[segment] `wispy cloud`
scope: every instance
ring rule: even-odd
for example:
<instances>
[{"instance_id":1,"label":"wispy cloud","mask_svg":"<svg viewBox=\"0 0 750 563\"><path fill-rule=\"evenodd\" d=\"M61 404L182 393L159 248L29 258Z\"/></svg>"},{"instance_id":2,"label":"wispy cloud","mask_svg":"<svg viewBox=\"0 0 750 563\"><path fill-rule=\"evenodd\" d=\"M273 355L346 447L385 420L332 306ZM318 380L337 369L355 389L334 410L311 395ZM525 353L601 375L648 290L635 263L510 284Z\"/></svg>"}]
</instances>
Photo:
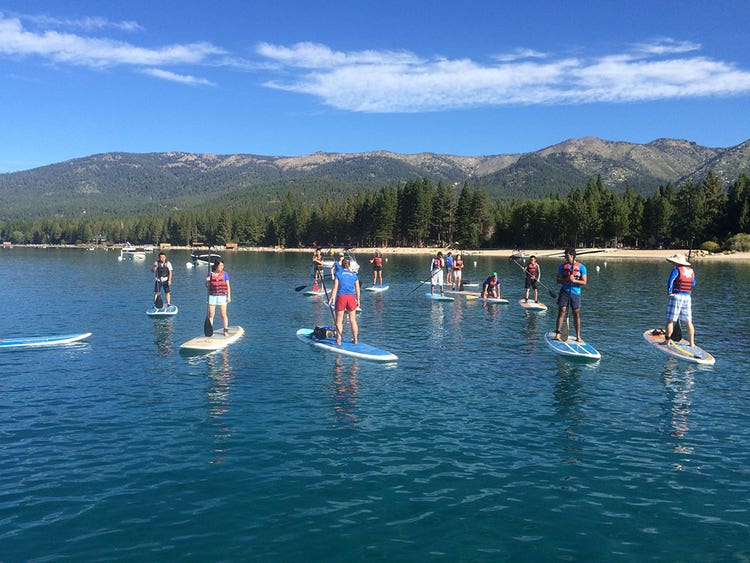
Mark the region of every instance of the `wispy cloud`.
<instances>
[{"instance_id":1,"label":"wispy cloud","mask_svg":"<svg viewBox=\"0 0 750 563\"><path fill-rule=\"evenodd\" d=\"M45 15L22 14L16 17L24 21L27 21L38 26L52 28L81 29L86 31L90 31L108 29L114 29L129 32L138 32L143 31L143 27L135 21L112 21L106 18L95 16L87 16L75 19L65 18L61 18Z\"/></svg>"},{"instance_id":2,"label":"wispy cloud","mask_svg":"<svg viewBox=\"0 0 750 563\"><path fill-rule=\"evenodd\" d=\"M519 49L509 54L496 56L490 64L466 59L425 58L409 52L376 51L340 52L316 43L298 43L291 46L281 46L264 43L257 46L257 53L276 65L280 77L265 82L268 87L317 96L327 105L343 110L363 112L420 112L484 106L626 102L688 97L724 96L750 93L750 72L731 63L693 55L702 47L694 43L663 39L640 44L624 52L594 57L563 57L540 53L530 49Z\"/></svg>"},{"instance_id":3,"label":"wispy cloud","mask_svg":"<svg viewBox=\"0 0 750 563\"><path fill-rule=\"evenodd\" d=\"M144 73L157 78L189 85L198 85L215 86L214 83L206 79L188 75L181 74L154 68L143 69Z\"/></svg>"},{"instance_id":4,"label":"wispy cloud","mask_svg":"<svg viewBox=\"0 0 750 563\"><path fill-rule=\"evenodd\" d=\"M0 12L0 56L13 57L36 57L56 63L98 68L125 66L150 69L150 74L159 78L175 81L179 74L167 71L160 73L153 72L154 67L166 66L222 64L219 59L227 54L225 50L206 42L199 42L163 46L152 48L141 47L128 42L106 38L92 37L49 29L34 31L25 28L19 17L6 17ZM188 84L198 84L211 83L195 77L184 78L180 82Z\"/></svg>"}]
</instances>

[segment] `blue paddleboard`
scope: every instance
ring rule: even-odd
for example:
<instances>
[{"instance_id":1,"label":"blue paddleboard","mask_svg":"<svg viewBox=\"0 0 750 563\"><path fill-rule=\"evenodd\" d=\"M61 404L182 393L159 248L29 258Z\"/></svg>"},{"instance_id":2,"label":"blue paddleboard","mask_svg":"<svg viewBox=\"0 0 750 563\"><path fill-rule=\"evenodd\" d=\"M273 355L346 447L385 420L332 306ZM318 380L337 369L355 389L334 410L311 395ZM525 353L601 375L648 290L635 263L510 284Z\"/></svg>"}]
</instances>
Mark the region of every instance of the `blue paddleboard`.
<instances>
[{"instance_id":1,"label":"blue paddleboard","mask_svg":"<svg viewBox=\"0 0 750 563\"><path fill-rule=\"evenodd\" d=\"M161 316L172 316L178 314L178 307L174 305L171 305L159 308L153 306L146 310L146 314L150 316L160 317Z\"/></svg>"},{"instance_id":2,"label":"blue paddleboard","mask_svg":"<svg viewBox=\"0 0 750 563\"><path fill-rule=\"evenodd\" d=\"M560 355L573 359L577 359L589 361L595 361L600 359L601 355L594 347L587 343L578 343L574 335L569 335L567 341L559 341L555 340L556 333L553 331L545 333L545 341L552 351Z\"/></svg>"},{"instance_id":3,"label":"blue paddleboard","mask_svg":"<svg viewBox=\"0 0 750 563\"><path fill-rule=\"evenodd\" d=\"M433 294L425 292L425 296L429 299L436 301L450 302L455 300L455 298L449 296L437 294Z\"/></svg>"},{"instance_id":4,"label":"blue paddleboard","mask_svg":"<svg viewBox=\"0 0 750 563\"><path fill-rule=\"evenodd\" d=\"M313 329L305 328L300 328L296 334L298 339L305 343L320 349L327 351L371 361L384 362L394 362L398 360L397 356L389 352L370 345L359 342L355 344L349 339L342 339L341 345L337 345L335 337L331 338L318 339L313 336Z\"/></svg>"},{"instance_id":5,"label":"blue paddleboard","mask_svg":"<svg viewBox=\"0 0 750 563\"><path fill-rule=\"evenodd\" d=\"M68 344L84 340L93 334L88 332L86 333L72 334L41 337L24 337L0 339L0 349L5 349L29 347L39 347L61 345Z\"/></svg>"}]
</instances>

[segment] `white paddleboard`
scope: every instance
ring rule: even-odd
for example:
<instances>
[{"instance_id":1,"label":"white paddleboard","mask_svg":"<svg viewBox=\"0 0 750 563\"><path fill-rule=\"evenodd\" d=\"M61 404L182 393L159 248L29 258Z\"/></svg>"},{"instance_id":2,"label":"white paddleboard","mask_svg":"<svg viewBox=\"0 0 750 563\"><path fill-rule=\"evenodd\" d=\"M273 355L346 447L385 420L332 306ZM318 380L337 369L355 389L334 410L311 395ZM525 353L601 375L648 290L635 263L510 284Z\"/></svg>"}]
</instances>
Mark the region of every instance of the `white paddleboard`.
<instances>
[{"instance_id":1,"label":"white paddleboard","mask_svg":"<svg viewBox=\"0 0 750 563\"><path fill-rule=\"evenodd\" d=\"M474 300L474 299L488 303L501 304L508 304L509 302L507 299L486 297L484 298L479 295L474 295L470 294L466 296L467 300Z\"/></svg>"},{"instance_id":2,"label":"white paddleboard","mask_svg":"<svg viewBox=\"0 0 750 563\"><path fill-rule=\"evenodd\" d=\"M455 300L455 298L449 296L437 294L425 293L425 295L427 298L435 301L450 302Z\"/></svg>"},{"instance_id":3,"label":"white paddleboard","mask_svg":"<svg viewBox=\"0 0 750 563\"><path fill-rule=\"evenodd\" d=\"M305 343L320 349L327 351L371 361L384 362L394 362L398 360L397 356L389 352L370 345L359 342L355 344L349 339L342 339L341 345L337 345L335 338L318 339L313 336L313 329L305 328L300 328L296 334L298 339Z\"/></svg>"},{"instance_id":4,"label":"white paddleboard","mask_svg":"<svg viewBox=\"0 0 750 563\"><path fill-rule=\"evenodd\" d=\"M209 337L201 336L194 338L184 343L180 347L180 352L187 354L203 354L213 352L224 348L240 339L245 332L241 326L230 326L228 335L224 336L222 328L214 331L213 335Z\"/></svg>"},{"instance_id":5,"label":"white paddleboard","mask_svg":"<svg viewBox=\"0 0 750 563\"><path fill-rule=\"evenodd\" d=\"M303 292L304 295L309 296L313 296L324 295L326 294L325 290L321 288L322 289L314 290L307 290Z\"/></svg>"},{"instance_id":6,"label":"white paddleboard","mask_svg":"<svg viewBox=\"0 0 750 563\"><path fill-rule=\"evenodd\" d=\"M365 287L364 289L365 291L374 292L381 292L385 291L389 289L389 285L384 285L386 286L373 286Z\"/></svg>"},{"instance_id":7,"label":"white paddleboard","mask_svg":"<svg viewBox=\"0 0 750 563\"><path fill-rule=\"evenodd\" d=\"M575 335L569 335L567 341L561 341L555 340L555 331L550 331L545 334L545 341L552 351L560 355L573 359L573 358L582 360L591 361L599 360L602 356L594 347L587 343L580 343L576 341Z\"/></svg>"},{"instance_id":8,"label":"white paddleboard","mask_svg":"<svg viewBox=\"0 0 750 563\"><path fill-rule=\"evenodd\" d=\"M688 362L704 365L715 365L715 358L709 353L697 346L690 346L688 341L685 338L678 342L670 341L669 345L664 345L664 337L663 330L654 335L654 329L648 329L643 334L645 340L655 348L666 355Z\"/></svg>"},{"instance_id":9,"label":"white paddleboard","mask_svg":"<svg viewBox=\"0 0 750 563\"><path fill-rule=\"evenodd\" d=\"M146 314L153 317L170 316L176 315L178 312L178 307L174 305L170 305L161 308L157 308L153 306L146 310Z\"/></svg>"},{"instance_id":10,"label":"white paddleboard","mask_svg":"<svg viewBox=\"0 0 750 563\"><path fill-rule=\"evenodd\" d=\"M84 340L93 334L90 332L85 333L38 337L23 337L0 339L0 349L6 349L30 347L40 347L60 345L64 345Z\"/></svg>"},{"instance_id":11,"label":"white paddleboard","mask_svg":"<svg viewBox=\"0 0 750 563\"><path fill-rule=\"evenodd\" d=\"M542 303L538 303L533 301L534 300L527 301L524 299L520 299L518 302L520 306L526 310L531 311L545 311L548 309L546 305Z\"/></svg>"}]
</instances>

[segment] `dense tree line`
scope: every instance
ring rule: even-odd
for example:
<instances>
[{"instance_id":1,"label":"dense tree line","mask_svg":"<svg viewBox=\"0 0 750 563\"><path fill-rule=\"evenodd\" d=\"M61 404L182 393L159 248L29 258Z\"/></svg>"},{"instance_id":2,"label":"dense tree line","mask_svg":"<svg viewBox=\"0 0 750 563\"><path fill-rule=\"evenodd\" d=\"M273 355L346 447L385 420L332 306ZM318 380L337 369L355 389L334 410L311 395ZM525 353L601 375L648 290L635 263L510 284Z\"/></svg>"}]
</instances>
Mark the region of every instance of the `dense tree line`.
<instances>
[{"instance_id":1,"label":"dense tree line","mask_svg":"<svg viewBox=\"0 0 750 563\"><path fill-rule=\"evenodd\" d=\"M482 186L436 184L426 178L407 181L375 191L354 193L337 200L325 199L312 207L298 194L289 192L272 212L236 205L219 209L172 212L145 217L51 218L29 221L10 221L0 227L1 238L17 244L87 243L98 240L113 243L130 242L136 244L169 242L174 245L187 245L200 241L213 244L235 242L247 246L306 246L315 243L322 246L427 246L473 248L502 247L536 248L572 245L579 247L620 245L644 247L667 245L723 247L738 242L738 235L750 232L750 178L743 174L725 190L719 178L711 171L703 181L661 186L648 198L628 187L621 196L602 184L601 178L591 179L585 188L573 188L566 196L552 195L547 198L508 202L492 201Z\"/></svg>"}]
</instances>

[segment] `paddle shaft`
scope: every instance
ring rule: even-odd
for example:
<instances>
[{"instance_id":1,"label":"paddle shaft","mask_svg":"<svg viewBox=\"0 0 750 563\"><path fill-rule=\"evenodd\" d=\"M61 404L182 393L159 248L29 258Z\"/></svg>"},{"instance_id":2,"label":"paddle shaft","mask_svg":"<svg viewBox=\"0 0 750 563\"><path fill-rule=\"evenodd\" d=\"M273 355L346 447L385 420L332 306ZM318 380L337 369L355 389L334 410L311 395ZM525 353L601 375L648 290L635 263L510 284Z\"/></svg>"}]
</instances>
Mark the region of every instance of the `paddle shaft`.
<instances>
[{"instance_id":1,"label":"paddle shaft","mask_svg":"<svg viewBox=\"0 0 750 563\"><path fill-rule=\"evenodd\" d=\"M547 290L551 298L555 299L557 298L557 294L555 293L539 279L537 279L537 282L543 287ZM525 267L518 263L515 259L511 257L512 262L517 265L525 275L526 271Z\"/></svg>"},{"instance_id":2,"label":"paddle shaft","mask_svg":"<svg viewBox=\"0 0 750 563\"><path fill-rule=\"evenodd\" d=\"M210 290L212 270L211 251L211 247L209 246L208 276L207 291L207 313L204 322L204 335L207 337L211 337L213 334L213 325L210 316Z\"/></svg>"}]
</instances>

